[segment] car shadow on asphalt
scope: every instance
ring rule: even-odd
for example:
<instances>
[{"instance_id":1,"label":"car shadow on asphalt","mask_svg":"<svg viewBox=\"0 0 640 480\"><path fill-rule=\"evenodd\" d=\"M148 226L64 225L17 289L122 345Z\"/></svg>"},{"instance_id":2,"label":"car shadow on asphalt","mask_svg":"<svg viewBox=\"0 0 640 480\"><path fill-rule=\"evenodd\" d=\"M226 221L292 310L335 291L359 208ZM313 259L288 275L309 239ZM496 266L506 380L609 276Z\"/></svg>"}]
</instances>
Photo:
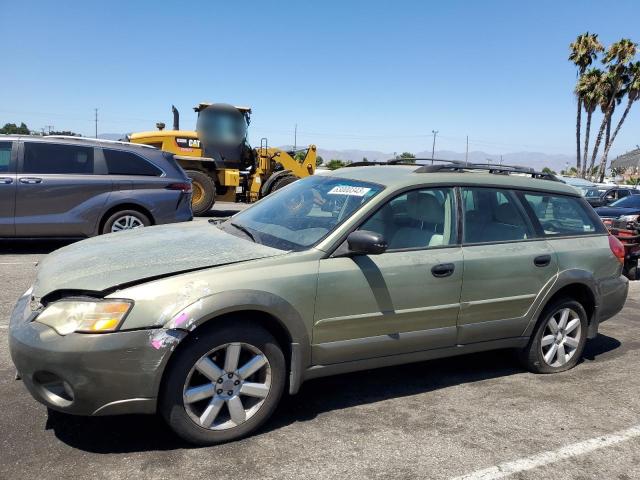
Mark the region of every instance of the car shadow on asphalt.
<instances>
[{"instance_id":1,"label":"car shadow on asphalt","mask_svg":"<svg viewBox=\"0 0 640 480\"><path fill-rule=\"evenodd\" d=\"M426 393L462 384L467 384L517 374L527 374L519 365L512 351L500 350L365 371L318 379L305 383L297 395L284 397L275 414L256 434L263 434L299 422L309 421L324 413L365 404L371 404L394 398ZM192 447L174 435L159 416L149 415L137 415L106 417L85 417L73 416L49 410L45 429L52 429L58 439L70 446L88 452L105 454L150 451L162 451ZM603 334L587 343L585 358L592 360L619 347L621 342Z\"/></svg>"},{"instance_id":2,"label":"car shadow on asphalt","mask_svg":"<svg viewBox=\"0 0 640 480\"><path fill-rule=\"evenodd\" d=\"M9 239L4 239L0 241L0 254L47 254L72 243L78 240L59 239L17 239L13 240Z\"/></svg>"}]
</instances>

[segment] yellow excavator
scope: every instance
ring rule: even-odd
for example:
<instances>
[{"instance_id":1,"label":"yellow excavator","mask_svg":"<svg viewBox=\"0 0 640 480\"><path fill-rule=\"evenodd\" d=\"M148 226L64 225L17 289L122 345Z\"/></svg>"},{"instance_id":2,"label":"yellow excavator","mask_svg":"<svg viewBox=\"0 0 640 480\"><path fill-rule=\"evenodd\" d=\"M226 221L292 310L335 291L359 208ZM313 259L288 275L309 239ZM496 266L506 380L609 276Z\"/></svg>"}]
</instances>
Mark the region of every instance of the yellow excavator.
<instances>
[{"instance_id":1,"label":"yellow excavator","mask_svg":"<svg viewBox=\"0 0 640 480\"><path fill-rule=\"evenodd\" d=\"M201 103L194 108L198 115L196 131L179 130L179 111L173 105L173 130L165 130L162 123L155 124L159 130L129 134L129 142L150 145L174 154L175 159L191 179L193 191L192 204L194 215L202 215L209 211L216 200L240 202L253 202L272 192L301 178L314 174L316 166L316 145L311 145L299 151L286 151L268 146L266 138L262 138L260 148L252 148L246 140L251 113L250 107L238 107L220 103Z\"/></svg>"}]
</instances>

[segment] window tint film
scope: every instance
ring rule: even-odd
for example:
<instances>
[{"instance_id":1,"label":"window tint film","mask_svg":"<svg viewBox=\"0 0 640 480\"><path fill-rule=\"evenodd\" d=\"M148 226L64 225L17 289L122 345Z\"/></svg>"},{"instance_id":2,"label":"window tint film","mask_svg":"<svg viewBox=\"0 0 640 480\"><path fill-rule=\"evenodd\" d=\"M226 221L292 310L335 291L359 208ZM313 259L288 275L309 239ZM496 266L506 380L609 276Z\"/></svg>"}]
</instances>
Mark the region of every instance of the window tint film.
<instances>
[{"instance_id":1,"label":"window tint film","mask_svg":"<svg viewBox=\"0 0 640 480\"><path fill-rule=\"evenodd\" d=\"M141 157L133 153L119 150L103 149L105 159L108 173L114 175L131 175L154 176L162 176L162 171Z\"/></svg>"},{"instance_id":2,"label":"window tint film","mask_svg":"<svg viewBox=\"0 0 640 480\"><path fill-rule=\"evenodd\" d=\"M533 231L514 193L510 191L486 188L462 188L462 200L464 215L464 230L463 239L464 243L481 243L522 240L534 237Z\"/></svg>"},{"instance_id":3,"label":"window tint film","mask_svg":"<svg viewBox=\"0 0 640 480\"><path fill-rule=\"evenodd\" d=\"M605 228L599 220L595 218L595 214L591 215L584 204L578 199L573 197L556 195L525 193L523 196L533 211L540 223L545 234L550 236L565 235L574 235L600 233L604 232Z\"/></svg>"},{"instance_id":4,"label":"window tint film","mask_svg":"<svg viewBox=\"0 0 640 480\"><path fill-rule=\"evenodd\" d=\"M381 234L386 240L390 249L424 248L456 244L455 231L456 224L453 191L450 187L440 189L422 189L408 192L393 199L387 203L363 224L359 229L371 231Z\"/></svg>"},{"instance_id":5,"label":"window tint film","mask_svg":"<svg viewBox=\"0 0 640 480\"><path fill-rule=\"evenodd\" d=\"M92 174L94 166L93 148L91 147L58 144L36 143L25 143L24 162L22 171L26 173L49 174Z\"/></svg>"},{"instance_id":6,"label":"window tint film","mask_svg":"<svg viewBox=\"0 0 640 480\"><path fill-rule=\"evenodd\" d=\"M11 161L11 157L12 143L10 142L0 142L0 172L8 172Z\"/></svg>"}]
</instances>

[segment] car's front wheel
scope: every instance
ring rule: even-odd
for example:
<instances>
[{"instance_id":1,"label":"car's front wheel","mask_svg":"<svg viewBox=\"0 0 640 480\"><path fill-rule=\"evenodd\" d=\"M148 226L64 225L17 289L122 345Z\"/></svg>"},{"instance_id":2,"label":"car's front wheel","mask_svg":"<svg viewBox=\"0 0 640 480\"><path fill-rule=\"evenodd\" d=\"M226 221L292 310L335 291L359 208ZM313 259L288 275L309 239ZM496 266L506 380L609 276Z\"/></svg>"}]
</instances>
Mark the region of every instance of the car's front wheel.
<instances>
[{"instance_id":1,"label":"car's front wheel","mask_svg":"<svg viewBox=\"0 0 640 480\"><path fill-rule=\"evenodd\" d=\"M286 364L282 350L272 335L258 326L247 328L225 327L218 330L211 328L202 333L194 332L192 338L178 351L167 372L160 398L160 412L174 432L189 442L201 445L210 445L238 439L251 433L266 421L276 408L284 388L286 376Z\"/></svg>"},{"instance_id":2,"label":"car's front wheel","mask_svg":"<svg viewBox=\"0 0 640 480\"><path fill-rule=\"evenodd\" d=\"M539 320L528 344L521 353L521 360L526 368L535 373L555 373L565 371L574 367L581 358L586 342L588 324L587 315L583 306L575 300L564 298L553 302L545 308Z\"/></svg>"}]
</instances>

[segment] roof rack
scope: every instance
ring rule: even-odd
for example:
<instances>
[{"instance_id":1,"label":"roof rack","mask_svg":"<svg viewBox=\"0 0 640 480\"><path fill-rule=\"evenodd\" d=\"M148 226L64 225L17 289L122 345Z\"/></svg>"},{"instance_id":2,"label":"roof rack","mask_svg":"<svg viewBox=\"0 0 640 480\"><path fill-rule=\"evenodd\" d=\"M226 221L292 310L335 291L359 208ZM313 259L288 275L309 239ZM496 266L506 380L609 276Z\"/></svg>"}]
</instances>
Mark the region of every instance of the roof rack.
<instances>
[{"instance_id":1,"label":"roof rack","mask_svg":"<svg viewBox=\"0 0 640 480\"><path fill-rule=\"evenodd\" d=\"M562 182L554 174L538 171L530 167L517 166L511 165L499 165L487 163L470 163L452 160L434 159L434 161L447 162L443 165L426 165L417 169L414 173L428 173L448 171L457 172L472 170L483 170L495 174L506 174L515 173L529 175L533 178Z\"/></svg>"},{"instance_id":2,"label":"roof rack","mask_svg":"<svg viewBox=\"0 0 640 480\"><path fill-rule=\"evenodd\" d=\"M418 166L414 173L456 172L460 172L472 170L481 170L496 174L504 174L515 173L529 175L533 178L555 181L564 183L551 173L541 172L529 167L516 166L512 165L501 165L486 163L472 163L456 160L424 158L419 158L411 159L411 163L404 159L394 159L386 161L378 161L372 162L368 161L356 162L346 165L349 167L354 167L376 165L399 165ZM431 164L419 163L417 162L431 162ZM439 164L434 163L439 161Z\"/></svg>"},{"instance_id":3,"label":"roof rack","mask_svg":"<svg viewBox=\"0 0 640 480\"><path fill-rule=\"evenodd\" d=\"M127 142L128 141L112 140L104 139L87 137L64 135L48 135L42 138L56 139L69 140L88 141L100 143L113 144L117 144L131 146L139 146L141 147L155 149L156 147L149 145Z\"/></svg>"}]
</instances>

